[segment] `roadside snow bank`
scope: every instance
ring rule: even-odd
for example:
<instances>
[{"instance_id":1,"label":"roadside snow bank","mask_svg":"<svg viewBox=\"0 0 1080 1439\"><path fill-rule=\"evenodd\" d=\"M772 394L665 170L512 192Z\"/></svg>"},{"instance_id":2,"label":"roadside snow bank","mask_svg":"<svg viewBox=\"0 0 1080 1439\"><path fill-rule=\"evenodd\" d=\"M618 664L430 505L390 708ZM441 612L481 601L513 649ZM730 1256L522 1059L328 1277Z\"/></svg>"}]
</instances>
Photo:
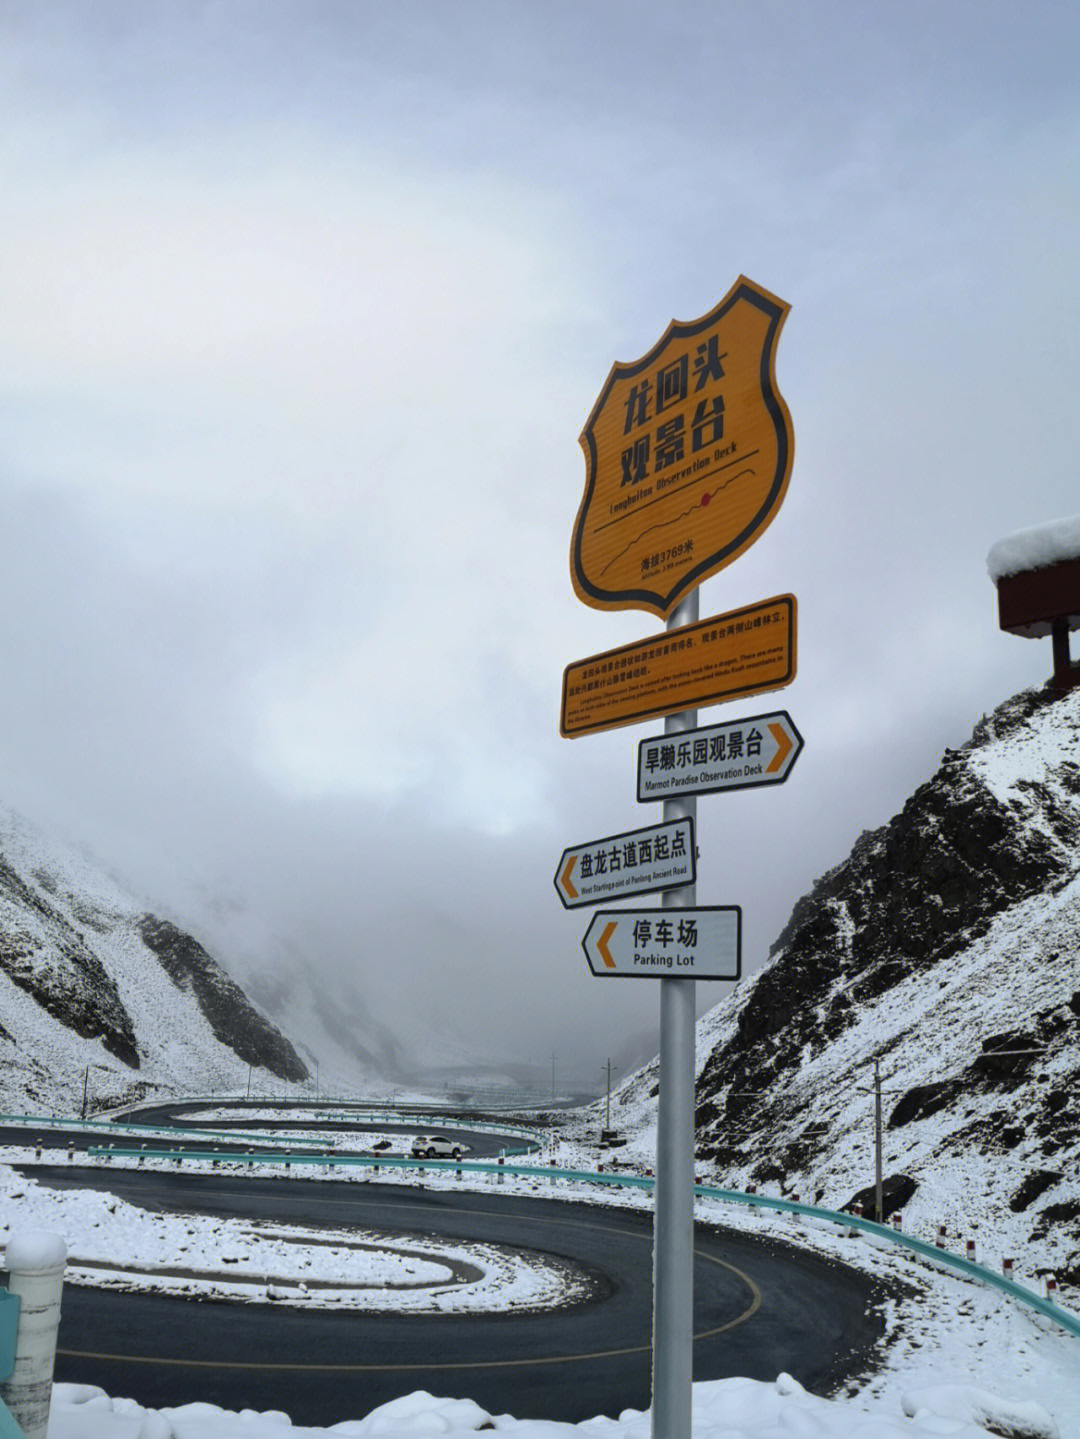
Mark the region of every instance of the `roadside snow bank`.
<instances>
[{"instance_id":1,"label":"roadside snow bank","mask_svg":"<svg viewBox=\"0 0 1080 1439\"><path fill-rule=\"evenodd\" d=\"M938 1385L903 1395L902 1406L905 1414L917 1420L934 1416L975 1425L991 1433L1016 1439L1058 1439L1059 1429L1042 1405L1032 1401L1018 1402L1002 1400L987 1392L968 1385Z\"/></svg>"},{"instance_id":2,"label":"roadside snow bank","mask_svg":"<svg viewBox=\"0 0 1080 1439\"><path fill-rule=\"evenodd\" d=\"M905 1396L902 1414L890 1403L823 1399L808 1393L790 1375L782 1374L773 1385L743 1378L714 1381L693 1386L693 1439L896 1439L985 1439L988 1433L1020 1439L1060 1439L1053 1418L1038 1403L1014 1403L964 1385L942 1384ZM341 1422L325 1429L294 1426L282 1413L228 1412L204 1403L148 1412L130 1400L113 1400L93 1386L56 1385L47 1439L274 1439L331 1434L356 1439L378 1436L464 1436L489 1429L520 1439L649 1439L650 1414L627 1409L615 1420L601 1417L576 1425L489 1415L470 1400L438 1398L422 1391L391 1401L359 1420Z\"/></svg>"},{"instance_id":3,"label":"roadside snow bank","mask_svg":"<svg viewBox=\"0 0 1080 1439\"><path fill-rule=\"evenodd\" d=\"M446 1313L542 1310L586 1301L594 1291L594 1280L578 1265L480 1240L449 1243L419 1235L354 1228L343 1229L181 1213L173 1215L144 1210L108 1193L92 1189L55 1190L0 1163L0 1251L7 1242L11 1225L68 1237L68 1283L181 1297L276 1303L294 1307ZM14 1259L9 1246L8 1267L25 1267L37 1254L23 1238Z\"/></svg>"}]
</instances>

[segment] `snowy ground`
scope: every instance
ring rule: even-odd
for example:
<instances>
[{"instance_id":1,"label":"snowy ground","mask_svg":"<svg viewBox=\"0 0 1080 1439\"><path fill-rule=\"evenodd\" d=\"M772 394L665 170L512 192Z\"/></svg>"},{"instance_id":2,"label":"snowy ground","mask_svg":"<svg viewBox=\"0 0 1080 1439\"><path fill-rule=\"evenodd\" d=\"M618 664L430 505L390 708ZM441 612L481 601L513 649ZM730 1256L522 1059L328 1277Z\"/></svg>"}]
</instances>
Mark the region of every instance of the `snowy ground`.
<instances>
[{"instance_id":1,"label":"snowy ground","mask_svg":"<svg viewBox=\"0 0 1080 1439\"><path fill-rule=\"evenodd\" d=\"M589 1288L586 1276L571 1269L487 1243L441 1244L413 1236L276 1225L201 1216L152 1214L98 1190L52 1190L0 1165L0 1244L6 1244L12 1229L60 1233L68 1247L67 1282L126 1290L296 1306L443 1313L545 1308L586 1298ZM150 1161L146 1168L172 1169L167 1161Z\"/></svg>"},{"instance_id":2,"label":"snowy ground","mask_svg":"<svg viewBox=\"0 0 1080 1439\"><path fill-rule=\"evenodd\" d=\"M987 1434L1026 1436L1030 1439L1055 1439L1060 1432L1049 1412L1038 1402L1008 1400L970 1385L957 1372L949 1382L909 1389L899 1404L829 1400L811 1395L786 1374L770 1385L742 1378L694 1385L692 1423L694 1439L944 1439L986 1439ZM547 1421L521 1421L508 1416L491 1416L469 1400L441 1399L420 1391L378 1408L362 1419L344 1421L324 1430L291 1425L282 1414L230 1413L200 1403L159 1411L146 1411L128 1401L108 1399L100 1390L85 1386L56 1386L47 1439L282 1439L282 1435L398 1436L463 1435L486 1429L523 1439L650 1439L650 1415L627 1409L616 1419L598 1418L575 1426Z\"/></svg>"},{"instance_id":3,"label":"snowy ground","mask_svg":"<svg viewBox=\"0 0 1080 1439\"><path fill-rule=\"evenodd\" d=\"M875 1371L832 1398L813 1397L784 1375L772 1386L742 1379L695 1385L695 1439L928 1439L932 1436L984 1439L987 1433L1080 1438L1080 1342L998 1293L869 1239L840 1237L833 1226L699 1201L699 1217L820 1249L880 1276L904 1279L912 1295L888 1310L888 1338ZM360 1303L457 1308L529 1306L565 1301L573 1275L530 1267L485 1245L423 1246L413 1237L339 1234L151 1215L97 1191L49 1191L0 1165L0 1213L10 1227L50 1229L68 1238L75 1282L99 1282L86 1261L124 1254L136 1271L109 1281L196 1293L207 1283L219 1294L262 1301ZM229 1414L199 1402L156 1413L84 1386L57 1386L48 1439L274 1439L283 1434L410 1435L467 1433L485 1425L524 1439L646 1439L649 1418L633 1412L576 1426L490 1417L468 1403L415 1394L364 1416L348 1416L327 1431L292 1426L283 1414ZM565 1181L505 1177L501 1191L563 1197L573 1188ZM604 1191L590 1185L581 1198L637 1207L650 1205L650 1194L633 1190ZM496 1180L428 1170L423 1183L432 1187L495 1187ZM585 1163L586 1153L564 1144L563 1163ZM374 1183L367 1171L336 1181L319 1169L326 1182ZM322 1291L317 1281L347 1277L351 1285ZM166 1259L187 1274L161 1275ZM216 1271L213 1280L193 1277L201 1269ZM409 1182L408 1171L395 1171L394 1182Z\"/></svg>"}]
</instances>

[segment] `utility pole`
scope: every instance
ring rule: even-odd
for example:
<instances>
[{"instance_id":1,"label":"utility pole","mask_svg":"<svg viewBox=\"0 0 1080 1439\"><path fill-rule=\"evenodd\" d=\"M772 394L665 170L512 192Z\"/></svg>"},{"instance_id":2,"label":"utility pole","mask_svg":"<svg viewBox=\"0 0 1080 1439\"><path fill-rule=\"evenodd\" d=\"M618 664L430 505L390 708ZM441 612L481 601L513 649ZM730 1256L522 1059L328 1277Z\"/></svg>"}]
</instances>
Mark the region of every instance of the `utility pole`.
<instances>
[{"instance_id":1,"label":"utility pole","mask_svg":"<svg viewBox=\"0 0 1080 1439\"><path fill-rule=\"evenodd\" d=\"M249 1064L247 1082L247 1099L250 1100L251 1094L252 1066L251 1062Z\"/></svg>"},{"instance_id":2,"label":"utility pole","mask_svg":"<svg viewBox=\"0 0 1080 1439\"><path fill-rule=\"evenodd\" d=\"M610 1132L611 1128L610 1106L611 1100L611 1081L612 1063L609 1057L606 1063L607 1082L606 1087L605 1130Z\"/></svg>"},{"instance_id":3,"label":"utility pole","mask_svg":"<svg viewBox=\"0 0 1080 1439\"><path fill-rule=\"evenodd\" d=\"M874 1065L875 1121L875 1217L878 1224L884 1224L883 1203L882 1156L882 1092L879 1060L875 1058Z\"/></svg>"},{"instance_id":4,"label":"utility pole","mask_svg":"<svg viewBox=\"0 0 1080 1439\"><path fill-rule=\"evenodd\" d=\"M85 1120L87 1114L88 1100L88 1084L89 1064L84 1069L84 1083L81 1114L81 1118Z\"/></svg>"}]
</instances>

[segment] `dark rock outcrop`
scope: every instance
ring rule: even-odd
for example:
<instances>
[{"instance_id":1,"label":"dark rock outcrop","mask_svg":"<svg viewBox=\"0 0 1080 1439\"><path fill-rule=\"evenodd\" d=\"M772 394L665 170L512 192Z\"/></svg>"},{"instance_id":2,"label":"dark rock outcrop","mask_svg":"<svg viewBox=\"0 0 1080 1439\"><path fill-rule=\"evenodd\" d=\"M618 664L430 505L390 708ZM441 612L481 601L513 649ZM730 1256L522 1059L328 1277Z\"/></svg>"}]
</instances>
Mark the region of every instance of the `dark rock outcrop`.
<instances>
[{"instance_id":1,"label":"dark rock outcrop","mask_svg":"<svg viewBox=\"0 0 1080 1439\"><path fill-rule=\"evenodd\" d=\"M1060 1171L1039 1170L1028 1175L1021 1184L1010 1201L1009 1206L1013 1212L1021 1212L1025 1209L1045 1192L1061 1180L1062 1176Z\"/></svg>"},{"instance_id":2,"label":"dark rock outcrop","mask_svg":"<svg viewBox=\"0 0 1080 1439\"><path fill-rule=\"evenodd\" d=\"M908 1175L898 1174L882 1178L882 1221L887 1222L893 1213L901 1211L914 1195L918 1187L917 1182ZM872 1184L856 1192L843 1208L844 1212L854 1212L856 1205L861 1206L864 1217L875 1218L876 1202L876 1184Z\"/></svg>"},{"instance_id":3,"label":"dark rock outcrop","mask_svg":"<svg viewBox=\"0 0 1080 1439\"><path fill-rule=\"evenodd\" d=\"M1037 1213L1035 1226L1032 1232L1032 1239L1037 1240L1046 1236L1052 1226L1060 1225L1068 1228L1072 1233L1080 1235L1080 1225L1075 1221L1080 1220L1080 1201L1075 1199L1049 1205Z\"/></svg>"},{"instance_id":4,"label":"dark rock outcrop","mask_svg":"<svg viewBox=\"0 0 1080 1439\"><path fill-rule=\"evenodd\" d=\"M218 1040L232 1049L243 1062L264 1068L286 1082L299 1082L309 1078L309 1071L292 1045L265 1016L255 1009L241 989L194 938L166 920L147 913L140 918L138 928L144 943L156 956L175 985L193 995Z\"/></svg>"},{"instance_id":5,"label":"dark rock outcrop","mask_svg":"<svg viewBox=\"0 0 1080 1439\"><path fill-rule=\"evenodd\" d=\"M10 901L9 918L0 925L0 967L52 1017L86 1039L100 1039L105 1049L132 1068L139 1068L140 1060L133 1024L111 977L83 940L79 932L41 890L28 883L0 855L0 898ZM27 916L20 923L20 910Z\"/></svg>"},{"instance_id":6,"label":"dark rock outcrop","mask_svg":"<svg viewBox=\"0 0 1080 1439\"><path fill-rule=\"evenodd\" d=\"M913 1121L927 1117L952 1104L963 1087L959 1078L914 1087L906 1092L894 1108L887 1121L887 1128L895 1129Z\"/></svg>"},{"instance_id":7,"label":"dark rock outcrop","mask_svg":"<svg viewBox=\"0 0 1080 1439\"><path fill-rule=\"evenodd\" d=\"M1036 895L1055 892L1076 873L1080 838L1080 811L1069 800L1075 776L1065 775L1061 784L1020 782L1016 797L1004 803L987 786L971 758L983 745L1021 730L1037 712L1057 699L1049 690L1019 694L978 725L970 742L959 751L948 751L935 776L919 787L889 824L860 836L847 859L824 875L797 905L770 952L772 963L755 977L734 1022L706 1060L697 1081L698 1154L715 1160L757 1135L765 1150L754 1177L802 1157L797 1151L780 1154L779 1134L790 1145L802 1102L784 1080L854 1022L861 1009L905 981L972 945L1005 910ZM893 1107L888 1124L894 1129L953 1105L964 1090L1012 1091L1039 1071L1039 1051L1056 1028L1075 1025L1080 997L1040 1023L984 1039L981 1055L965 1071L910 1090Z\"/></svg>"},{"instance_id":8,"label":"dark rock outcrop","mask_svg":"<svg viewBox=\"0 0 1080 1439\"><path fill-rule=\"evenodd\" d=\"M1015 1089L1028 1077L1037 1058L1044 1053L1044 1047L1030 1032L1015 1030L985 1038L982 1043L982 1051L970 1067L973 1082L982 1081L984 1086L1005 1089Z\"/></svg>"}]
</instances>

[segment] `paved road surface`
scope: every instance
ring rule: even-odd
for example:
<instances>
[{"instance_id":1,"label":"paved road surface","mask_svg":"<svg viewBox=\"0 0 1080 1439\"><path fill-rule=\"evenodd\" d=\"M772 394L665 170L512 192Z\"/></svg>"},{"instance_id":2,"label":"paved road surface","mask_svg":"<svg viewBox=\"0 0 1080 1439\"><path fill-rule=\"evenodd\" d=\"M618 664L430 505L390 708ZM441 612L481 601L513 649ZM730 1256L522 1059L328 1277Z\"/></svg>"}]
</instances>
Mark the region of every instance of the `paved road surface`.
<instances>
[{"instance_id":1,"label":"paved road surface","mask_svg":"<svg viewBox=\"0 0 1080 1439\"><path fill-rule=\"evenodd\" d=\"M340 1154L370 1154L373 1141L382 1136L409 1136L419 1133L444 1132L432 1124L391 1122L359 1125L354 1121L326 1121L294 1117L269 1119L190 1119L181 1112L170 1114L171 1107L162 1106L158 1110L124 1118L131 1125L166 1128L173 1124L189 1132L177 1134L175 1140L163 1135L113 1133L102 1125L92 1129L45 1126L32 1127L0 1124L0 1145L31 1149L39 1138L46 1149L66 1148L69 1144L82 1153L92 1146L145 1147L147 1151L202 1148L227 1153L247 1153L252 1147L238 1139L235 1143L217 1136L233 1131L247 1131L280 1139L280 1146L302 1154L320 1153L330 1144ZM524 1141L517 1136L469 1128L465 1120L444 1131L465 1147L466 1157L473 1159L493 1159L504 1149L508 1154L524 1149ZM311 1139L289 1143L290 1134L326 1134L325 1146ZM205 1143L189 1131L207 1130Z\"/></svg>"},{"instance_id":2,"label":"paved road surface","mask_svg":"<svg viewBox=\"0 0 1080 1439\"><path fill-rule=\"evenodd\" d=\"M110 1393L157 1407L202 1399L230 1408L283 1409L299 1424L325 1424L362 1416L379 1403L414 1390L473 1398L492 1412L575 1421L628 1406L647 1408L650 1390L652 1224L649 1215L574 1202L379 1185L96 1171L33 1170L43 1183L105 1188L147 1208L346 1226L388 1227L395 1232L490 1240L565 1257L595 1276L595 1297L578 1307L546 1313L443 1316L340 1313L123 1295L69 1285L65 1292L56 1372L61 1380L99 1383ZM776 1243L699 1227L696 1240L694 1378L740 1375L771 1381L784 1369L816 1392L827 1392L863 1366L883 1326L873 1306L883 1292L857 1272Z\"/></svg>"}]
</instances>

